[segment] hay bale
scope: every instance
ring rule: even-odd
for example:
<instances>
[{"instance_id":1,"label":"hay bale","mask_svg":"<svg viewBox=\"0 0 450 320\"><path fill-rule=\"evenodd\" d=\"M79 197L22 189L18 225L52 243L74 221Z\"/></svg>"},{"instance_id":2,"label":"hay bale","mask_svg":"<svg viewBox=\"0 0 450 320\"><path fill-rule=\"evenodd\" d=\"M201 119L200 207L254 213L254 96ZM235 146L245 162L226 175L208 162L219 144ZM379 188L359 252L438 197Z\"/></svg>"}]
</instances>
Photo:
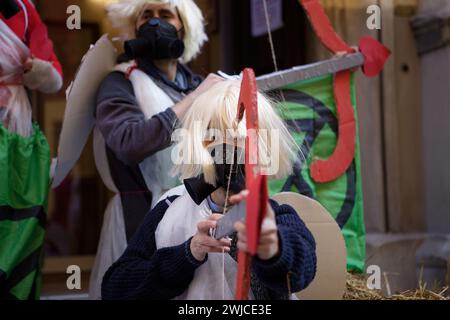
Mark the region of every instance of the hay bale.
<instances>
[{"instance_id":1,"label":"hay bale","mask_svg":"<svg viewBox=\"0 0 450 320\"><path fill-rule=\"evenodd\" d=\"M396 294L389 297L385 296L381 290L371 290L367 288L367 277L363 275L347 273L347 277L346 290L344 294L344 300L450 300L448 296L449 292L448 287L443 288L440 290L430 290L426 289L426 284L421 284L419 288L415 291L411 290Z\"/></svg>"}]
</instances>

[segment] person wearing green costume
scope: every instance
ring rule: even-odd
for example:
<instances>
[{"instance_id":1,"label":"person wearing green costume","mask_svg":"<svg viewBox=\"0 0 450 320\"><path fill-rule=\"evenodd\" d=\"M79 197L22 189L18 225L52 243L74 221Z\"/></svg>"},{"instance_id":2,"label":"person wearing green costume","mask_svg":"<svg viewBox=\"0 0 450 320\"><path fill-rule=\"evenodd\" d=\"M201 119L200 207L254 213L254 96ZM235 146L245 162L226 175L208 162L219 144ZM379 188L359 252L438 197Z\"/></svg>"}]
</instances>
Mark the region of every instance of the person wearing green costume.
<instances>
[{"instance_id":1,"label":"person wearing green costume","mask_svg":"<svg viewBox=\"0 0 450 320\"><path fill-rule=\"evenodd\" d=\"M47 30L30 0L2 0L0 4L0 300L22 300L39 298L40 269L45 230L47 199L49 187L50 151L46 138L36 123L32 124L32 111L27 90L36 90L46 93L55 93L62 88L62 71L51 42L48 38Z\"/></svg>"}]
</instances>

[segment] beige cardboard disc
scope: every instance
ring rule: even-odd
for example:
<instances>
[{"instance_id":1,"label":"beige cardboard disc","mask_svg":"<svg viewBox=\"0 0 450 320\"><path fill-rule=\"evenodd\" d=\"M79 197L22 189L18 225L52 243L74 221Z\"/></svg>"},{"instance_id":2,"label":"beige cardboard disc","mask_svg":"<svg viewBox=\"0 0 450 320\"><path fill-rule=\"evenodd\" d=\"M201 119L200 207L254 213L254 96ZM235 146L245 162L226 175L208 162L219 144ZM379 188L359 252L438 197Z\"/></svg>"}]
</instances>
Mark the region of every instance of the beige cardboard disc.
<instances>
[{"instance_id":1,"label":"beige cardboard disc","mask_svg":"<svg viewBox=\"0 0 450 320\"><path fill-rule=\"evenodd\" d=\"M81 155L88 138L95 124L94 112L96 107L95 102L97 91L102 81L113 69L116 63L116 53L113 45L107 35L103 35L94 46L92 46L83 58L82 62L73 82L67 91L67 101L63 124L59 142L57 160L53 177L52 188L56 188L65 178L73 167Z\"/></svg>"},{"instance_id":2,"label":"beige cardboard disc","mask_svg":"<svg viewBox=\"0 0 450 320\"><path fill-rule=\"evenodd\" d=\"M344 240L341 230L335 221L323 206L316 201L296 193L287 192L276 195L272 198L280 204L288 204L294 208L314 236L316 243L317 265L317 272L315 278L308 288L296 294L300 300L338 300L342 299L346 284L346 249Z\"/></svg>"}]
</instances>

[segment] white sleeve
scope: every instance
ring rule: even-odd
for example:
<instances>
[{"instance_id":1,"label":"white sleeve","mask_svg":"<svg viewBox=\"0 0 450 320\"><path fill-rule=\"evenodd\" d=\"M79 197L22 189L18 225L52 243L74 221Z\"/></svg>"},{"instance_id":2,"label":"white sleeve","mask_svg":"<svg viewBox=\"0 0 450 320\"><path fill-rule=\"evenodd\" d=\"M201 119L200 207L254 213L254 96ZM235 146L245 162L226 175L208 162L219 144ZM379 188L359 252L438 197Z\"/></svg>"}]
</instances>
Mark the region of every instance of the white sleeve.
<instances>
[{"instance_id":1,"label":"white sleeve","mask_svg":"<svg viewBox=\"0 0 450 320\"><path fill-rule=\"evenodd\" d=\"M60 90L63 84L62 77L58 72L53 66L51 62L46 61L34 58L32 64L32 69L24 74L24 83L26 87L32 90L38 90L44 93L55 93Z\"/></svg>"}]
</instances>

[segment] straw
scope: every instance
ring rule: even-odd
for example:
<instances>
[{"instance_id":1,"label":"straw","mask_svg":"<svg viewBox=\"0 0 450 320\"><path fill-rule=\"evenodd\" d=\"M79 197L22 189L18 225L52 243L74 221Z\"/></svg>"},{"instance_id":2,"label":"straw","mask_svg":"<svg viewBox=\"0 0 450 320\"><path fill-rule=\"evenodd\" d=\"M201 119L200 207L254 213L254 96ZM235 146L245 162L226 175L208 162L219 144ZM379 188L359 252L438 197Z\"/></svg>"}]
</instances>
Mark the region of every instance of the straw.
<instances>
[{"instance_id":1,"label":"straw","mask_svg":"<svg viewBox=\"0 0 450 320\"><path fill-rule=\"evenodd\" d=\"M372 290L367 287L367 279L364 275L347 273L346 290L344 294L344 300L450 300L449 293L449 287L441 288L437 290L431 290L426 288L426 283L420 281L418 289L405 291L400 293L392 293L390 297L384 295L381 290Z\"/></svg>"}]
</instances>

